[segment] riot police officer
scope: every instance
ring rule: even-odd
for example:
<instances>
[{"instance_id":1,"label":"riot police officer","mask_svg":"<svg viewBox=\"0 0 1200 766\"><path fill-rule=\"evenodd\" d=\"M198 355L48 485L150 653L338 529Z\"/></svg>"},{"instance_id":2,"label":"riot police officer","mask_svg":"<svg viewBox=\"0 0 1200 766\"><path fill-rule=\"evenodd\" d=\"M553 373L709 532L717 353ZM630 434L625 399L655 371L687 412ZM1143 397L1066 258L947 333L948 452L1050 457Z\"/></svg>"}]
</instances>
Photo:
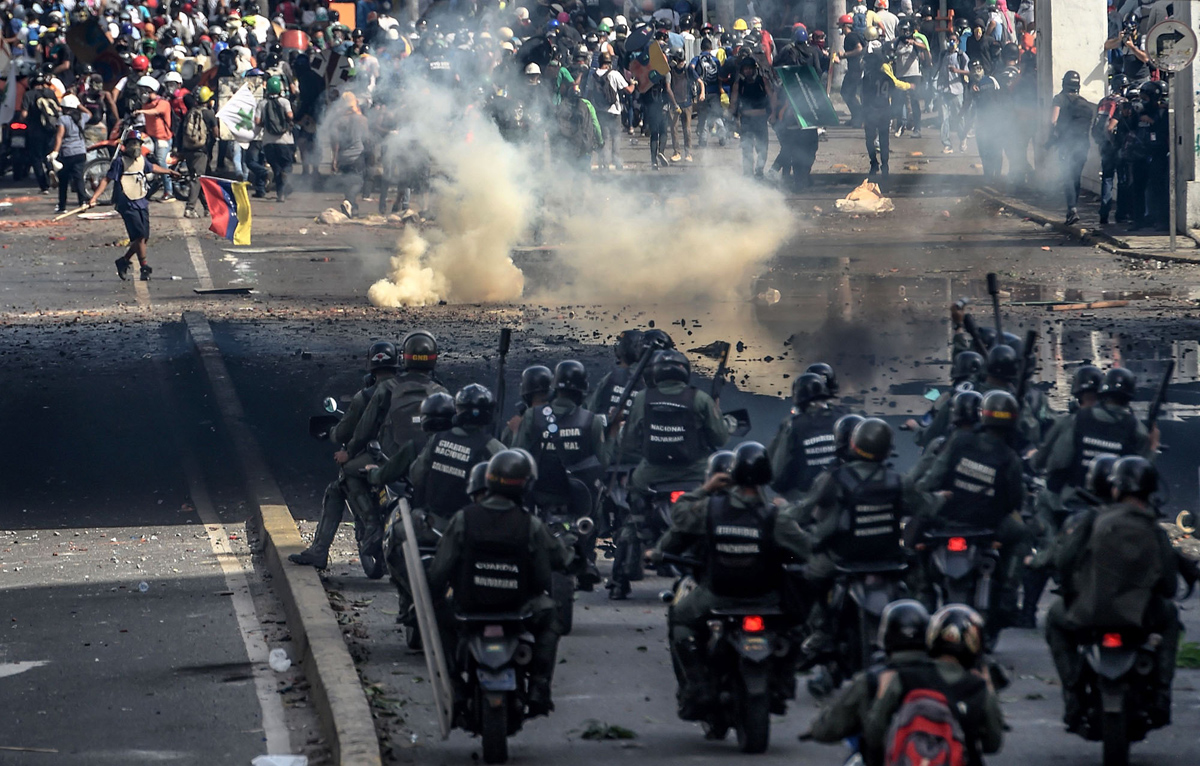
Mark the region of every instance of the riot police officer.
<instances>
[{"instance_id":1,"label":"riot police officer","mask_svg":"<svg viewBox=\"0 0 1200 766\"><path fill-rule=\"evenodd\" d=\"M454 398L455 413L452 428L430 438L411 467L409 477L414 489L414 506L445 521L464 505L465 489L470 468L482 460L487 460L504 449L503 445L490 434L494 415L495 400L490 390L478 383L462 387Z\"/></svg>"},{"instance_id":2,"label":"riot police officer","mask_svg":"<svg viewBox=\"0 0 1200 766\"><path fill-rule=\"evenodd\" d=\"M329 434L330 441L342 446L350 441L372 396L378 382L393 377L398 367L398 353L393 343L386 341L380 341L371 345L368 351L368 375L363 388L356 392L342 418ZM311 566L318 569L325 569L328 564L328 552L342 519L347 499L346 487L341 477L327 486L323 498L322 513L311 545L300 553L290 554L288 558L292 563ZM349 461L350 455L344 446L335 453L334 460L343 466Z\"/></svg>"},{"instance_id":3,"label":"riot police officer","mask_svg":"<svg viewBox=\"0 0 1200 766\"><path fill-rule=\"evenodd\" d=\"M618 335L614 348L616 359L616 366L603 377L587 399L585 405L588 411L607 416L611 410L619 405L629 383L632 369L637 363L642 352L643 331L628 328ZM643 384L639 381L634 381L635 390L640 389Z\"/></svg>"},{"instance_id":4,"label":"riot police officer","mask_svg":"<svg viewBox=\"0 0 1200 766\"><path fill-rule=\"evenodd\" d=\"M949 413L948 421L952 431L935 439L927 445L921 457L908 474L915 483L924 476L958 433L973 431L981 421L982 394L970 388L965 388L954 393L949 407L944 409Z\"/></svg>"},{"instance_id":5,"label":"riot police officer","mask_svg":"<svg viewBox=\"0 0 1200 766\"><path fill-rule=\"evenodd\" d=\"M985 368L986 363L983 357L975 351L962 350L955 354L951 371L952 389L941 394L931 407L928 425L922 429L916 420L910 419L904 424L908 429L917 430L915 440L918 446L928 449L929 445L940 437L946 437L952 429L950 406L957 392L964 390L973 390Z\"/></svg>"},{"instance_id":6,"label":"riot police officer","mask_svg":"<svg viewBox=\"0 0 1200 766\"><path fill-rule=\"evenodd\" d=\"M684 495L672 508L671 525L653 555L660 559L662 554L689 555L702 563L692 574L698 585L675 603L668 614L671 648L679 686L678 713L683 720L699 720L716 701L714 684L706 666L701 642L706 638L706 623L713 609L741 607L768 607L778 605L785 556L804 561L811 552L807 537L789 517L776 512L775 506L767 502L764 492L772 477L769 457L763 445L750 441L737 447L730 473L714 473L701 487ZM785 696L777 688L772 695L773 707L781 714Z\"/></svg>"},{"instance_id":7,"label":"riot police officer","mask_svg":"<svg viewBox=\"0 0 1200 766\"><path fill-rule=\"evenodd\" d=\"M514 446L517 432L524 418L524 414L532 408L538 408L544 405L549 401L550 397L553 374L549 368L541 365L533 365L522 371L520 383L520 396L523 407L519 407L518 413L508 421L507 428L503 431L501 439L508 446Z\"/></svg>"},{"instance_id":8,"label":"riot police officer","mask_svg":"<svg viewBox=\"0 0 1200 766\"><path fill-rule=\"evenodd\" d=\"M365 450L369 442L378 440L385 455L395 454L406 442L413 440L420 446L424 446L425 436L421 428L419 409L421 404L430 394L447 391L434 377L439 352L436 340L432 334L418 329L406 335L401 344L401 371L378 385L347 448L352 456Z\"/></svg>"},{"instance_id":9,"label":"riot police officer","mask_svg":"<svg viewBox=\"0 0 1200 766\"><path fill-rule=\"evenodd\" d=\"M429 571L429 586L434 600L443 603L448 588L453 587L453 606L459 612L531 612L527 624L534 637L527 710L529 716L544 715L552 710L551 685L560 630L555 604L549 595L552 571L564 568L568 554L537 517L523 510L524 493L536 477L536 465L526 452L506 449L492 457L487 466L487 496L457 512L445 529ZM441 609L439 615L439 628L452 639L455 621ZM480 570L500 568L513 576L504 578L479 576ZM461 687L461 669L451 671ZM444 645L452 647L457 644L451 640Z\"/></svg>"},{"instance_id":10,"label":"riot police officer","mask_svg":"<svg viewBox=\"0 0 1200 766\"><path fill-rule=\"evenodd\" d=\"M772 489L794 502L810 489L816 477L837 460L833 426L842 413L830 405L831 395L826 386L826 378L812 372L799 375L792 384L793 403L792 412L781 424L769 448L774 478Z\"/></svg>"}]
</instances>

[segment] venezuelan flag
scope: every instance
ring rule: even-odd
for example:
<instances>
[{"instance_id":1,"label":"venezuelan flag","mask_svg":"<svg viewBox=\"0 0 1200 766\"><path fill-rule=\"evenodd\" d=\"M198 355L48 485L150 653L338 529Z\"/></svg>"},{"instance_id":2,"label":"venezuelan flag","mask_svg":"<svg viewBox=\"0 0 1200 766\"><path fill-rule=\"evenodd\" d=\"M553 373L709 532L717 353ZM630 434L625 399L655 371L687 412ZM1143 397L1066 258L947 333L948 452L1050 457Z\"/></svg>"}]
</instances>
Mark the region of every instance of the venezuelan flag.
<instances>
[{"instance_id":1,"label":"venezuelan flag","mask_svg":"<svg viewBox=\"0 0 1200 766\"><path fill-rule=\"evenodd\" d=\"M251 223L252 219L249 192L249 183L230 181L212 177L202 176L199 180L208 205L211 218L210 230L222 237L230 240L236 245L251 245Z\"/></svg>"}]
</instances>

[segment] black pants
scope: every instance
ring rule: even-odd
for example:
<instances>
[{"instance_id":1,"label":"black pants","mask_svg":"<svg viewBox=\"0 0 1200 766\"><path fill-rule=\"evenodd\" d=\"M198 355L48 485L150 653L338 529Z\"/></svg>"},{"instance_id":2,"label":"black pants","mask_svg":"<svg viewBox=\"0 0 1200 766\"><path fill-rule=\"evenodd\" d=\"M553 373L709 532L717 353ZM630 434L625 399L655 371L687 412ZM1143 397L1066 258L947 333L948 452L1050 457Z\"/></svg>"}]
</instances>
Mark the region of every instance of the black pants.
<instances>
[{"instance_id":1,"label":"black pants","mask_svg":"<svg viewBox=\"0 0 1200 766\"><path fill-rule=\"evenodd\" d=\"M1140 226L1144 226L1148 223L1147 208L1147 188L1150 168L1147 160L1131 163L1131 180L1129 188L1130 205L1128 209L1131 222Z\"/></svg>"},{"instance_id":2,"label":"black pants","mask_svg":"<svg viewBox=\"0 0 1200 766\"><path fill-rule=\"evenodd\" d=\"M33 171L40 190L45 192L49 187L46 165L46 158L50 148L50 138L45 133L31 126L26 130L27 152L30 158Z\"/></svg>"},{"instance_id":3,"label":"black pants","mask_svg":"<svg viewBox=\"0 0 1200 766\"><path fill-rule=\"evenodd\" d=\"M1060 148L1060 156L1062 163L1064 196L1068 212L1074 211L1077 207L1081 183L1081 177L1087 158L1087 145L1083 144L1082 149L1078 146L1069 146Z\"/></svg>"},{"instance_id":4,"label":"black pants","mask_svg":"<svg viewBox=\"0 0 1200 766\"><path fill-rule=\"evenodd\" d=\"M264 157L272 172L277 198L281 200L285 199L289 190L288 181L294 162L294 144L266 144L263 148Z\"/></svg>"},{"instance_id":5,"label":"black pants","mask_svg":"<svg viewBox=\"0 0 1200 766\"><path fill-rule=\"evenodd\" d=\"M849 110L851 123L858 126L862 119L862 107L858 95L861 88L862 80L861 73L855 73L847 72L840 89L840 93Z\"/></svg>"},{"instance_id":6,"label":"black pants","mask_svg":"<svg viewBox=\"0 0 1200 766\"><path fill-rule=\"evenodd\" d=\"M207 201L201 195L201 188L200 177L207 173L209 157L205 150L185 150L180 153L190 171L195 177L189 187L185 210L194 210L199 200L207 211Z\"/></svg>"},{"instance_id":7,"label":"black pants","mask_svg":"<svg viewBox=\"0 0 1200 766\"><path fill-rule=\"evenodd\" d=\"M339 161L338 171L341 176L341 183L344 199L351 203L352 215L357 215L359 208L359 199L364 185L365 157L361 156L349 161Z\"/></svg>"},{"instance_id":8,"label":"black pants","mask_svg":"<svg viewBox=\"0 0 1200 766\"><path fill-rule=\"evenodd\" d=\"M251 183L254 189L254 195L260 197L266 194L266 184L268 177L268 169L264 159L263 145L259 142L252 142L245 151L245 164L249 172Z\"/></svg>"},{"instance_id":9,"label":"black pants","mask_svg":"<svg viewBox=\"0 0 1200 766\"><path fill-rule=\"evenodd\" d=\"M79 207L87 203L89 197L85 194L83 179L83 170L86 159L86 154L79 154L70 156L62 156L58 158L63 167L58 173L59 185L58 189L59 207L65 209L68 187L74 188Z\"/></svg>"},{"instance_id":10,"label":"black pants","mask_svg":"<svg viewBox=\"0 0 1200 766\"><path fill-rule=\"evenodd\" d=\"M884 175L888 174L890 143L890 131L891 115L883 110L878 112L866 112L864 116L865 142L868 155L873 168L878 165ZM875 140L878 140L879 145L878 156L875 147Z\"/></svg>"}]
</instances>

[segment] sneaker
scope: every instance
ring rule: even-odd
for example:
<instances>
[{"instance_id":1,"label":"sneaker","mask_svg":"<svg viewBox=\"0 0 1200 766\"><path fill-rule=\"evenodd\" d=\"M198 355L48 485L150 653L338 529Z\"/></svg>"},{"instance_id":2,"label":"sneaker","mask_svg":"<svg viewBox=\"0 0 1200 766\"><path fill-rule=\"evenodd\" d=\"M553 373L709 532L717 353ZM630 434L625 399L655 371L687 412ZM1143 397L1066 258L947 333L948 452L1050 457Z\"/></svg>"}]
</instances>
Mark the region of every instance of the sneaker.
<instances>
[{"instance_id":1,"label":"sneaker","mask_svg":"<svg viewBox=\"0 0 1200 766\"><path fill-rule=\"evenodd\" d=\"M153 270L151 266L147 265L142 265L140 269L140 277L141 281L149 281L151 275Z\"/></svg>"},{"instance_id":2,"label":"sneaker","mask_svg":"<svg viewBox=\"0 0 1200 766\"><path fill-rule=\"evenodd\" d=\"M56 206L54 210L54 214L61 214L67 211L65 208L60 206Z\"/></svg>"},{"instance_id":3,"label":"sneaker","mask_svg":"<svg viewBox=\"0 0 1200 766\"><path fill-rule=\"evenodd\" d=\"M173 196L165 196L159 201L162 203L166 203L166 204L178 202L181 200Z\"/></svg>"},{"instance_id":4,"label":"sneaker","mask_svg":"<svg viewBox=\"0 0 1200 766\"><path fill-rule=\"evenodd\" d=\"M682 160L682 155L676 150L670 158L670 162L678 162Z\"/></svg>"},{"instance_id":5,"label":"sneaker","mask_svg":"<svg viewBox=\"0 0 1200 766\"><path fill-rule=\"evenodd\" d=\"M607 169L610 171L616 171L619 167L615 164L608 164Z\"/></svg>"},{"instance_id":6,"label":"sneaker","mask_svg":"<svg viewBox=\"0 0 1200 766\"><path fill-rule=\"evenodd\" d=\"M687 162L694 162L693 157L691 153L689 153L685 155L684 160Z\"/></svg>"},{"instance_id":7,"label":"sneaker","mask_svg":"<svg viewBox=\"0 0 1200 766\"><path fill-rule=\"evenodd\" d=\"M895 132L894 131L894 136L898 138L902 136L904 131L904 129L902 125L901 127L897 128Z\"/></svg>"},{"instance_id":8,"label":"sneaker","mask_svg":"<svg viewBox=\"0 0 1200 766\"><path fill-rule=\"evenodd\" d=\"M1072 209L1068 211L1064 224L1068 226L1076 224L1081 220L1077 213L1075 209Z\"/></svg>"},{"instance_id":9,"label":"sneaker","mask_svg":"<svg viewBox=\"0 0 1200 766\"><path fill-rule=\"evenodd\" d=\"M967 142L965 139L961 141L960 146L960 152L965 153L967 152Z\"/></svg>"},{"instance_id":10,"label":"sneaker","mask_svg":"<svg viewBox=\"0 0 1200 766\"><path fill-rule=\"evenodd\" d=\"M954 152L953 148L949 146L944 146L942 152L944 154L953 154Z\"/></svg>"},{"instance_id":11,"label":"sneaker","mask_svg":"<svg viewBox=\"0 0 1200 766\"><path fill-rule=\"evenodd\" d=\"M122 257L116 259L115 263L118 275L121 280L126 280L127 273L130 267L130 263L128 259Z\"/></svg>"},{"instance_id":12,"label":"sneaker","mask_svg":"<svg viewBox=\"0 0 1200 766\"><path fill-rule=\"evenodd\" d=\"M916 128L911 131L911 137L916 139L920 139L922 137L920 128Z\"/></svg>"},{"instance_id":13,"label":"sneaker","mask_svg":"<svg viewBox=\"0 0 1200 766\"><path fill-rule=\"evenodd\" d=\"M625 581L616 581L610 580L606 586L609 591L608 600L627 600L631 592L631 586L629 582Z\"/></svg>"},{"instance_id":14,"label":"sneaker","mask_svg":"<svg viewBox=\"0 0 1200 766\"><path fill-rule=\"evenodd\" d=\"M344 214L349 218L353 218L353 208L351 202L348 200L343 200L340 207Z\"/></svg>"},{"instance_id":15,"label":"sneaker","mask_svg":"<svg viewBox=\"0 0 1200 766\"><path fill-rule=\"evenodd\" d=\"M266 195L266 191L255 190L251 196L256 199L260 198L264 198ZM368 198L363 198L366 199Z\"/></svg>"},{"instance_id":16,"label":"sneaker","mask_svg":"<svg viewBox=\"0 0 1200 766\"><path fill-rule=\"evenodd\" d=\"M183 216L190 219L197 219L201 217L200 213L194 209L189 208L185 210Z\"/></svg>"}]
</instances>

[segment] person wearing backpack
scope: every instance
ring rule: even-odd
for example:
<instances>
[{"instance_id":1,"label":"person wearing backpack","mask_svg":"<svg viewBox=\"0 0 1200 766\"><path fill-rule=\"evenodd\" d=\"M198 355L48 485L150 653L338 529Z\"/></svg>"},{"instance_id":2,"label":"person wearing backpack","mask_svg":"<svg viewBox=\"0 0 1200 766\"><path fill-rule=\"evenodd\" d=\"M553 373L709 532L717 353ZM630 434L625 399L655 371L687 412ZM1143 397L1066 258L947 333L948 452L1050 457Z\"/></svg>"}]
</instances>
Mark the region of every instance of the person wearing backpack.
<instances>
[{"instance_id":1,"label":"person wearing backpack","mask_svg":"<svg viewBox=\"0 0 1200 766\"><path fill-rule=\"evenodd\" d=\"M62 166L58 172L59 181L57 214L66 212L66 199L69 187L74 188L79 206L85 205L88 199L84 189L83 178L83 169L86 158L86 146L83 133L90 114L82 105L78 97L73 94L69 94L64 97L62 104L63 110L55 137L53 151L49 154L52 164L56 158Z\"/></svg>"},{"instance_id":2,"label":"person wearing backpack","mask_svg":"<svg viewBox=\"0 0 1200 766\"><path fill-rule=\"evenodd\" d=\"M846 62L846 69L840 89L840 93L850 113L850 118L846 124L851 127L862 127L862 109L861 92L863 76L863 63L866 52L866 32L865 7L863 7L860 32L859 16L842 15L837 22L843 38L843 52L835 55Z\"/></svg>"},{"instance_id":3,"label":"person wearing backpack","mask_svg":"<svg viewBox=\"0 0 1200 766\"><path fill-rule=\"evenodd\" d=\"M286 202L288 187L288 181L294 161L293 112L290 101L283 95L283 82L280 76L272 76L266 80L265 97L256 105L255 124L261 128L264 158L267 165L271 168L278 202Z\"/></svg>"},{"instance_id":4,"label":"person wearing backpack","mask_svg":"<svg viewBox=\"0 0 1200 766\"><path fill-rule=\"evenodd\" d=\"M700 42L700 52L691 63L691 68L700 83L700 95L697 101L698 107L697 121L698 147L707 147L709 135L716 126L722 115L721 106L722 89L720 83L720 74L721 64L714 52L713 40L706 36ZM719 141L725 140L722 133Z\"/></svg>"},{"instance_id":5,"label":"person wearing backpack","mask_svg":"<svg viewBox=\"0 0 1200 766\"><path fill-rule=\"evenodd\" d=\"M190 185L184 213L185 218L198 218L202 215L195 209L198 201L207 209L207 201L200 195L201 187L198 178L206 174L211 164L211 153L217 139L219 128L218 122L212 107L216 94L207 86L200 86L195 93L186 94L183 99L187 111L182 121L181 134L181 158L198 179Z\"/></svg>"},{"instance_id":6,"label":"person wearing backpack","mask_svg":"<svg viewBox=\"0 0 1200 766\"><path fill-rule=\"evenodd\" d=\"M1078 72L1072 70L1063 74L1062 91L1053 99L1052 122L1049 144L1055 147L1062 163L1064 190L1067 209L1065 224L1072 225L1079 221L1077 208L1082 172L1088 156L1092 126L1096 113L1096 106L1079 95L1081 80Z\"/></svg>"},{"instance_id":7,"label":"person wearing backpack","mask_svg":"<svg viewBox=\"0 0 1200 766\"><path fill-rule=\"evenodd\" d=\"M866 714L862 739L865 764L888 766L917 766L921 764L941 764L945 766L981 766L983 754L997 753L1003 744L1004 718L989 673L981 667L983 652L983 620L972 608L954 603L933 614L926 635L926 644L933 663L885 670L881 675L876 699Z\"/></svg>"},{"instance_id":8,"label":"person wearing backpack","mask_svg":"<svg viewBox=\"0 0 1200 766\"><path fill-rule=\"evenodd\" d=\"M822 708L808 730L798 738L802 741L810 740L835 745L847 739L861 737L866 716L878 693L881 677L885 672L917 667L925 668L932 665L926 647L926 635L930 619L929 613L922 603L913 599L901 599L888 604L881 615L878 642L886 655L886 659L858 673L830 704Z\"/></svg>"},{"instance_id":9,"label":"person wearing backpack","mask_svg":"<svg viewBox=\"0 0 1200 766\"><path fill-rule=\"evenodd\" d=\"M18 122L26 123L27 154L33 158L32 164L35 177L41 194L49 195L49 183L47 173L46 160L58 128L61 111L57 97L50 85L50 81L47 75L39 73L32 79L31 86L24 94L16 116Z\"/></svg>"},{"instance_id":10,"label":"person wearing backpack","mask_svg":"<svg viewBox=\"0 0 1200 766\"><path fill-rule=\"evenodd\" d=\"M597 81L596 87L600 95L595 101L598 107L596 115L601 127L603 141L597 162L601 169L616 170L623 169L623 165L619 152L619 137L621 129L622 97L633 92L633 87L618 70L613 67L613 57L611 53L601 52L598 58L599 65L593 74Z\"/></svg>"}]
</instances>

